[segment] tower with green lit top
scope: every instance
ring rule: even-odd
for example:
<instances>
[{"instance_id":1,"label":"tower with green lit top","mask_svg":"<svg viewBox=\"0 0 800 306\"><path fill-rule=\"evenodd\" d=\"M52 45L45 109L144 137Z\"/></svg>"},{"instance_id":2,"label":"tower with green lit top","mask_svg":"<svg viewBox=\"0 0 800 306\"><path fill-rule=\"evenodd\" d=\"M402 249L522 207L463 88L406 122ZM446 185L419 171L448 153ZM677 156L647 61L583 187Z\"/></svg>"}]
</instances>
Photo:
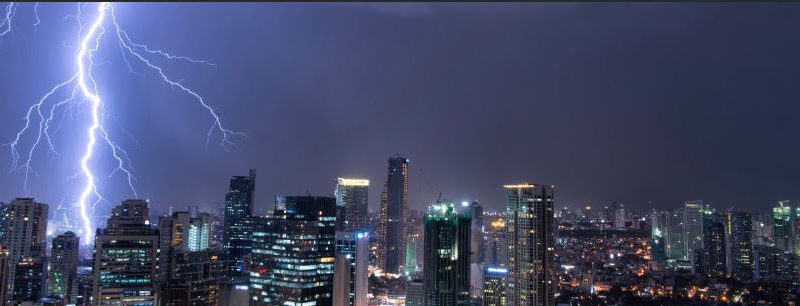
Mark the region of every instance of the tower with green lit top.
<instances>
[{"instance_id":1,"label":"tower with green lit top","mask_svg":"<svg viewBox=\"0 0 800 306\"><path fill-rule=\"evenodd\" d=\"M430 306L447 305L467 305L470 301L469 291L470 233L472 217L470 214L460 214L456 212L452 203L439 203L429 207L429 211L424 220L424 284L426 305Z\"/></svg>"}]
</instances>

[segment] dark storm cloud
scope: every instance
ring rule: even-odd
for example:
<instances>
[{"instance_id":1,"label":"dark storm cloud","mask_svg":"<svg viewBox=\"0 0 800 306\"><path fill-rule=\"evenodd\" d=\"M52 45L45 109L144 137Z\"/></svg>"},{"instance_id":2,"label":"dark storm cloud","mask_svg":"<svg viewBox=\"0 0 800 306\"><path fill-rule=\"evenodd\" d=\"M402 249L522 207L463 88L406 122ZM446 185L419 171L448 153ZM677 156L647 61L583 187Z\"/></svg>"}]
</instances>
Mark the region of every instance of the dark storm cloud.
<instances>
[{"instance_id":1,"label":"dark storm cloud","mask_svg":"<svg viewBox=\"0 0 800 306\"><path fill-rule=\"evenodd\" d=\"M275 194L331 194L336 176L357 176L372 179L371 204L377 206L387 157L399 152L411 158L411 206L419 208L435 199L438 191L454 200L477 198L493 209L503 207L502 184L523 181L557 185L559 203L572 206L620 199L634 208L674 207L689 199L706 199L717 205L759 209L782 199L800 200L800 146L794 136L799 111L800 6L792 4L401 4L362 5L285 3L281 4L118 4L116 14L136 39L172 52L207 59L218 65L213 67L163 62L169 72L203 94L219 111L230 128L248 133L249 137L237 140L241 148L228 153L212 145L206 152L204 145L210 118L180 92L166 88L142 67L132 67L143 76L128 73L115 45L107 45L98 74L106 82L101 86L116 124L126 128L133 138L115 128L116 137L129 149L138 178L139 192L161 208L191 204L209 206L223 201L228 176L245 174L248 167L258 167L258 208L270 208ZM22 23L13 37L0 42L0 67L7 77L0 84L3 138L12 137L29 102L70 71L72 50L62 46L74 36L75 25L63 19L73 5L41 5L43 23L37 31ZM32 195L54 203L76 188L76 181L63 179L73 173L80 125L64 123L61 155L41 154L40 176L33 181ZM22 194L19 171L0 178L0 194L5 200ZM103 186L111 202L127 197L119 176Z\"/></svg>"}]
</instances>

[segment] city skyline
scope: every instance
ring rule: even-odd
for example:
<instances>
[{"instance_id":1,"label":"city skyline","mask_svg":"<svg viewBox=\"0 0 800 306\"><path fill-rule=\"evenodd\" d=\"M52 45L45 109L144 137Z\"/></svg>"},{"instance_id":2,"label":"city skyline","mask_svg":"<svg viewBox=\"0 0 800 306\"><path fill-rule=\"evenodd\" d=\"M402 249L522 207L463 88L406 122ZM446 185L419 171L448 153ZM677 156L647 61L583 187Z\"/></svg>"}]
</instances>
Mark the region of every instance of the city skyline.
<instances>
[{"instance_id":1,"label":"city skyline","mask_svg":"<svg viewBox=\"0 0 800 306\"><path fill-rule=\"evenodd\" d=\"M786 137L799 94L791 84L791 68L800 64L795 57L800 45L790 38L800 10L785 4L702 5L698 4L462 4L227 4L223 5L119 4L120 20L135 38L177 53L206 59L217 65L210 67L172 63L166 67L202 92L230 126L251 136L237 141L240 150L203 149L207 120L201 113L178 108L189 100L134 74L110 72L126 65L117 52L108 52L99 75L107 77L106 88L121 126L113 129L131 155L140 197L152 199L155 212L190 205L209 207L223 203L227 177L254 168L263 169L255 209L268 212L278 194L328 194L336 177L363 177L379 184L370 189L370 209L378 209L385 158L398 153L409 158L409 208L420 209L435 201L439 192L452 201L477 200L490 211L503 207L503 184L522 181L552 184L559 189L558 205L578 206L619 200L632 209L669 208L692 199L753 210L787 199L795 202L800 196L793 186L800 178L799 147ZM63 18L75 9L68 4L45 4L38 8L42 22L34 31L29 7L21 7L14 32L0 41L0 66L28 72L0 84L3 139L11 139L26 106L67 71L73 24ZM55 138L58 155L42 153L33 165L41 174L32 178L29 195L21 189L20 171L0 176L0 197L7 200L26 195L52 205L75 200L73 150L59 137ZM109 201L100 208L107 213L116 202L132 197L120 176L101 183ZM64 122L62 137L75 136L75 126ZM134 14L151 15L151 23L139 23ZM312 177L297 175L312 169L319 174ZM208 16L222 16L215 24L208 24ZM213 33L212 41L196 33ZM66 51L55 57L50 50Z\"/></svg>"}]
</instances>

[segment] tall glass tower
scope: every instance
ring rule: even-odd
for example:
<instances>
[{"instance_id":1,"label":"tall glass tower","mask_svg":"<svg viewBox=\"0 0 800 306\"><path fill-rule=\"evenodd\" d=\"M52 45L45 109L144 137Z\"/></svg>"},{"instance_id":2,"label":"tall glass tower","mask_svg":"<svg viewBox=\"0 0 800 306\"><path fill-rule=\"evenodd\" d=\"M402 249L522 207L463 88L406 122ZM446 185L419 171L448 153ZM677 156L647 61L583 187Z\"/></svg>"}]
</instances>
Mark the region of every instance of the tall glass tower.
<instances>
[{"instance_id":1,"label":"tall glass tower","mask_svg":"<svg viewBox=\"0 0 800 306\"><path fill-rule=\"evenodd\" d=\"M504 185L506 190L508 242L509 248L508 283L506 305L517 306L542 306L555 304L555 281L554 250L555 246L554 231L553 201L554 187L550 186L523 183L512 185Z\"/></svg>"},{"instance_id":2,"label":"tall glass tower","mask_svg":"<svg viewBox=\"0 0 800 306\"><path fill-rule=\"evenodd\" d=\"M403 272L407 233L406 223L407 217L408 187L408 167L409 161L407 158L397 155L388 159L388 176L381 197L379 239L381 243L380 244L378 256L379 265L385 272L399 274Z\"/></svg>"},{"instance_id":3,"label":"tall glass tower","mask_svg":"<svg viewBox=\"0 0 800 306\"><path fill-rule=\"evenodd\" d=\"M223 243L231 259L236 261L231 269L231 276L235 278L241 276L244 272L244 256L250 253L252 224L251 220L254 200L254 196L256 180L256 169L250 169L249 176L235 176L230 179L230 189L225 198L224 232Z\"/></svg>"},{"instance_id":4,"label":"tall glass tower","mask_svg":"<svg viewBox=\"0 0 800 306\"><path fill-rule=\"evenodd\" d=\"M468 214L457 214L452 203L440 203L430 207L429 212L424 219L424 275L423 279L425 291L425 305L434 306L469 305L470 299L470 237L472 216Z\"/></svg>"}]
</instances>

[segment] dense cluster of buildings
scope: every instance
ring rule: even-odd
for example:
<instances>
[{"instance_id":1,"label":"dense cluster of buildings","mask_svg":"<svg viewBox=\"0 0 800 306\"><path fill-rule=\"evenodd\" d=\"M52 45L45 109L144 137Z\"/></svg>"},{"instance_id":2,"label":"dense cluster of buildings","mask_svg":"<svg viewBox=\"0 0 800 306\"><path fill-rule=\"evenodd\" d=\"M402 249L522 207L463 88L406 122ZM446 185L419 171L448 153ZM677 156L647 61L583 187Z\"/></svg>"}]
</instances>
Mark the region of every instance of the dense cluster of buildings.
<instances>
[{"instance_id":1,"label":"dense cluster of buildings","mask_svg":"<svg viewBox=\"0 0 800 306\"><path fill-rule=\"evenodd\" d=\"M678 209L639 214L614 201L598 210L589 205L576 210L554 208L554 186L523 183L505 185L504 212L485 211L477 201L456 202L440 199L422 211L408 208L409 159L399 156L389 158L378 212L368 211L370 180L359 178L336 178L331 196L275 196L271 211L255 215L256 171L231 178L223 210L215 213L202 212L195 206L161 215L152 214L148 200L130 199L115 207L88 244L72 231L48 232L48 205L23 197L0 206L0 296L7 305L400 305L418 306L463 305L514 306L657 301L740 301L758 293L746 284L769 280L788 293L775 299L779 302L791 301L792 288L798 286L800 241L800 208L781 201L767 218L734 209L719 212L701 201L690 201Z\"/></svg>"}]
</instances>

